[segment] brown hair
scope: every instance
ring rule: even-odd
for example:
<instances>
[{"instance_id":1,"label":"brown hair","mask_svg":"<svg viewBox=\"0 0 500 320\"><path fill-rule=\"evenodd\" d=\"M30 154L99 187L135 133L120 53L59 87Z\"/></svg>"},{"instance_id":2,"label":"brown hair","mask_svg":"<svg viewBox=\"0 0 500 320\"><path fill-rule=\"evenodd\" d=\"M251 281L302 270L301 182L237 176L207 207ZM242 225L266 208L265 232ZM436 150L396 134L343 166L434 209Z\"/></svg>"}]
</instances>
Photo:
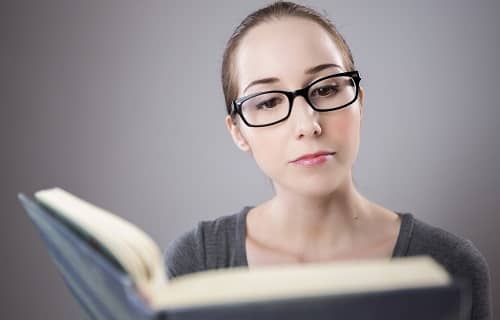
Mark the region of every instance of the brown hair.
<instances>
[{"instance_id":1,"label":"brown hair","mask_svg":"<svg viewBox=\"0 0 500 320\"><path fill-rule=\"evenodd\" d=\"M223 56L221 77L227 112L230 115L232 107L232 102L237 96L239 90L236 81L236 71L234 68L234 56L239 44L244 36L254 27L264 22L285 17L299 17L312 20L317 23L327 31L338 46L341 51L345 61L348 71L354 70L354 62L351 51L345 40L337 30L335 26L327 17L308 7L290 2L282 1L277 1L250 14L237 26L227 43Z\"/></svg>"}]
</instances>

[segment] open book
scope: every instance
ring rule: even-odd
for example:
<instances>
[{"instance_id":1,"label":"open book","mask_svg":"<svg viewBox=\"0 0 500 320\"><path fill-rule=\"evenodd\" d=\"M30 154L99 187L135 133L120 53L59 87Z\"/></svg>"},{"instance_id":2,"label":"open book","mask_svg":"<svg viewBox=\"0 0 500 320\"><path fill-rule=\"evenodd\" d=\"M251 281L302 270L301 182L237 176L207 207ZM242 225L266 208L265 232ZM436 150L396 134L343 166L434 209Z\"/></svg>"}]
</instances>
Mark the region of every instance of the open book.
<instances>
[{"instance_id":1,"label":"open book","mask_svg":"<svg viewBox=\"0 0 500 320\"><path fill-rule=\"evenodd\" d=\"M70 289L87 311L95 318L124 318L124 314L137 307L142 310L141 316L152 319L163 313L167 319L186 319L202 315L207 319L223 318L228 311L239 318L254 318L247 313L254 310L262 320L274 312L291 320L294 308L301 304L302 311L315 306L321 312L333 312L337 300L342 302L337 308L348 305L363 307L366 302L366 311L370 310L370 300L373 307L396 308L398 301L406 301L405 310L418 310L435 319L441 319L436 315L458 319L462 312L463 289L455 283L446 270L429 257L424 256L381 260L373 260L270 266L255 268L237 268L207 271L182 276L169 281L166 277L163 257L160 248L147 234L134 225L114 214L81 199L59 188L35 192L35 202L24 195L19 195L21 202L39 229L54 259ZM379 318L389 319L390 309ZM405 315L398 314L401 318L412 319L410 314ZM122 307L122 316L114 312ZM430 309L422 312L425 305ZM116 293L123 286L123 292Z\"/></svg>"}]
</instances>

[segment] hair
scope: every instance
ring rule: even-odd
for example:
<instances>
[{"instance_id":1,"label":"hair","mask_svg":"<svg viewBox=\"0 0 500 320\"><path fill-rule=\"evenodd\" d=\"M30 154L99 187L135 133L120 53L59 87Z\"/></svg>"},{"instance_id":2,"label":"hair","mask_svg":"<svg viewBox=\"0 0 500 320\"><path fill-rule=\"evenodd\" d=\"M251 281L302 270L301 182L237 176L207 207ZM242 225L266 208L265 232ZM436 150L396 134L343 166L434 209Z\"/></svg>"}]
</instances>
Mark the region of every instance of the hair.
<instances>
[{"instance_id":1,"label":"hair","mask_svg":"<svg viewBox=\"0 0 500 320\"><path fill-rule=\"evenodd\" d=\"M226 45L223 56L221 75L222 85L225 101L227 114L231 116L232 105L232 101L236 99L239 91L236 72L234 65L235 54L239 45L246 34L253 28L265 22L282 18L291 17L296 17L308 19L318 24L328 32L341 51L348 72L355 69L353 56L349 47L345 40L331 21L327 17L308 7L291 2L281 1L277 1L250 14L238 25L229 39Z\"/></svg>"}]
</instances>

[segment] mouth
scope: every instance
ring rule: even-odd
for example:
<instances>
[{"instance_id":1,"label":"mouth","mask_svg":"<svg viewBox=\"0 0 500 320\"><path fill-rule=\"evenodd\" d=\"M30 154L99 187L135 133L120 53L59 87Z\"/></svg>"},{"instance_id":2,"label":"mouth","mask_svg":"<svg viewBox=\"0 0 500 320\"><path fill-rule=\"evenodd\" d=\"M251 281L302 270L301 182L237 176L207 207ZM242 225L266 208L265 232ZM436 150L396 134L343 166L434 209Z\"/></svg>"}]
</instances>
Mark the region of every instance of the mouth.
<instances>
[{"instance_id":1,"label":"mouth","mask_svg":"<svg viewBox=\"0 0 500 320\"><path fill-rule=\"evenodd\" d=\"M336 152L324 151L320 151L312 154L306 154L299 157L292 161L289 162L293 163L308 164L313 164L317 162L321 162L321 163L327 160L337 153Z\"/></svg>"}]
</instances>

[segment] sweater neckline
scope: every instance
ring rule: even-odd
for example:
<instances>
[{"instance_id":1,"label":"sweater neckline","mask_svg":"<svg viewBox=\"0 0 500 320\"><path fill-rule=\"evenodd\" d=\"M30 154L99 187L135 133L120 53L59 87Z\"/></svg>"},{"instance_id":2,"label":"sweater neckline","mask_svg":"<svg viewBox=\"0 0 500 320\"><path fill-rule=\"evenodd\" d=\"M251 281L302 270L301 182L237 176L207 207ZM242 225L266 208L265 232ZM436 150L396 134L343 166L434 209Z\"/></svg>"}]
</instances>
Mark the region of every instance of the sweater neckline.
<instances>
[{"instance_id":1,"label":"sweater neckline","mask_svg":"<svg viewBox=\"0 0 500 320\"><path fill-rule=\"evenodd\" d=\"M408 251L409 244L413 233L414 218L411 213L404 213L393 211L401 217L401 223L399 233L392 254L392 258L406 256ZM254 206L245 206L237 216L237 222L236 235L237 243L236 248L239 256L237 260L238 262L238 266L248 266L246 247L245 240L246 242L246 219L249 212Z\"/></svg>"}]
</instances>

